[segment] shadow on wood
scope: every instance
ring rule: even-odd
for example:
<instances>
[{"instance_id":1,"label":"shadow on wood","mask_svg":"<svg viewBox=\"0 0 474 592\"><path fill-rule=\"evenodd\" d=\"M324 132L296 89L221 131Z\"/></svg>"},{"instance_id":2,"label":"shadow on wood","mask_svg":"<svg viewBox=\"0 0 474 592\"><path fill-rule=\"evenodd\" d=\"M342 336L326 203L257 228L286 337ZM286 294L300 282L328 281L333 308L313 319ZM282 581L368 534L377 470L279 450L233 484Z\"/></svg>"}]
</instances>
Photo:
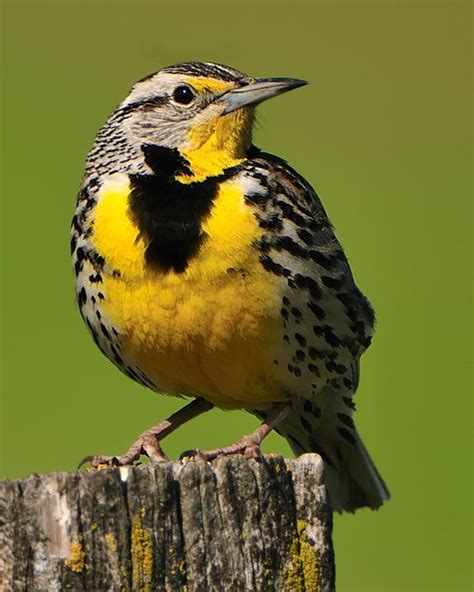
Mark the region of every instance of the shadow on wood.
<instances>
[{"instance_id":1,"label":"shadow on wood","mask_svg":"<svg viewBox=\"0 0 474 592\"><path fill-rule=\"evenodd\" d=\"M246 460L238 456L219 459L211 464L203 461L178 462L103 470L33 476L21 481L0 483L0 588L7 591L34 590L127 590L246 591L277 590L323 592L334 590L334 565L331 536L332 515L322 480L322 463L319 455L307 454L295 460L285 460L279 456L265 456L262 461Z\"/></svg>"}]
</instances>

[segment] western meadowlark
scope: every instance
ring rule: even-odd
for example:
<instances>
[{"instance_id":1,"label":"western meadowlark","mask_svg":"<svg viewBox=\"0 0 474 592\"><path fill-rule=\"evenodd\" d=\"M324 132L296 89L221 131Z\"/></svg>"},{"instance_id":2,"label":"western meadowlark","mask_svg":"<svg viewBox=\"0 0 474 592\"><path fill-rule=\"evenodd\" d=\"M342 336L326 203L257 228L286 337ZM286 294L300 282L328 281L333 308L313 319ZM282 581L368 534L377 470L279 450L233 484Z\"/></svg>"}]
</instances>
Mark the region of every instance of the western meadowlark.
<instances>
[{"instance_id":1,"label":"western meadowlark","mask_svg":"<svg viewBox=\"0 0 474 592\"><path fill-rule=\"evenodd\" d=\"M79 308L92 337L104 354L126 375L154 391L194 398L189 404L157 426L143 433L124 455L87 457L94 464L130 464L146 453L154 462L166 459L159 442L182 423L215 406L226 409L245 409L264 420L256 432L225 448L194 453L210 460L221 454L241 453L255 457L261 440L274 428L287 439L296 454L317 451L324 461L326 482L332 506L337 510L354 510L361 506L378 507L389 495L355 428L352 417L359 374L359 358L370 343L374 325L374 311L354 282L351 270L318 196L307 182L282 159L259 150L251 143L255 106L266 99L307 84L292 78L251 78L225 65L191 62L168 67L137 82L99 132L88 158L73 220L71 246Z\"/></svg>"}]
</instances>

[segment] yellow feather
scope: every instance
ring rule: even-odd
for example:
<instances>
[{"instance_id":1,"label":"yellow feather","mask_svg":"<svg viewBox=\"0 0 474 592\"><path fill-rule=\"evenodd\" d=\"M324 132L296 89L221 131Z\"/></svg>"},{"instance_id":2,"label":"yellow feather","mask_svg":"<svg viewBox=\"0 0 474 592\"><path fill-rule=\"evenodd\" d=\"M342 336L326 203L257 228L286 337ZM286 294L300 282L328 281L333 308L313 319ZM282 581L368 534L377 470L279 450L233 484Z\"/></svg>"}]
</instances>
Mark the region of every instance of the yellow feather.
<instances>
[{"instance_id":1,"label":"yellow feather","mask_svg":"<svg viewBox=\"0 0 474 592\"><path fill-rule=\"evenodd\" d=\"M209 218L201 226L208 237L184 273L164 273L144 265L145 245L129 215L129 185L125 182L107 185L103 188L94 215L92 243L111 268L120 270L122 276L104 275L103 286L106 297L102 304L103 311L119 331L125 356L155 380L163 390L171 393L201 395L222 407L257 406L268 401L284 400L287 396L269 376L273 376L273 351L280 320L279 278L264 271L252 242L260 237L261 232L251 206L244 203L242 188L235 181L222 183Z\"/></svg>"}]
</instances>

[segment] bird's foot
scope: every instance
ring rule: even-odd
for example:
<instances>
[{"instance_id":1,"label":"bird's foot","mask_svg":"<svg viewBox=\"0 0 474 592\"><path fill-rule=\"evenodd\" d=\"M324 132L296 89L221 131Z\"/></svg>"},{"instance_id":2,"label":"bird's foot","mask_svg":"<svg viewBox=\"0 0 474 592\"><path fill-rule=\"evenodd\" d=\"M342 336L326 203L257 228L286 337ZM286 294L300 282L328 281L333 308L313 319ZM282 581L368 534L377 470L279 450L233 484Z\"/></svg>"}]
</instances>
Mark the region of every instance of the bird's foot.
<instances>
[{"instance_id":1,"label":"bird's foot","mask_svg":"<svg viewBox=\"0 0 474 592\"><path fill-rule=\"evenodd\" d=\"M142 433L130 447L125 454L118 456L107 456L103 455L89 456L85 457L80 463L78 468L81 468L85 463L89 462L93 468L99 468L102 466L121 466L132 465L140 459L141 455L148 456L152 462L158 463L170 460L164 453L155 434L157 428L153 428Z\"/></svg>"},{"instance_id":2,"label":"bird's foot","mask_svg":"<svg viewBox=\"0 0 474 592\"><path fill-rule=\"evenodd\" d=\"M246 435L237 442L229 446L222 448L218 448L210 450L205 450L195 449L183 452L179 457L181 460L192 459L203 459L209 461L211 461L219 457L239 454L243 455L246 459L260 459L262 454L260 448L258 440L254 435Z\"/></svg>"}]
</instances>

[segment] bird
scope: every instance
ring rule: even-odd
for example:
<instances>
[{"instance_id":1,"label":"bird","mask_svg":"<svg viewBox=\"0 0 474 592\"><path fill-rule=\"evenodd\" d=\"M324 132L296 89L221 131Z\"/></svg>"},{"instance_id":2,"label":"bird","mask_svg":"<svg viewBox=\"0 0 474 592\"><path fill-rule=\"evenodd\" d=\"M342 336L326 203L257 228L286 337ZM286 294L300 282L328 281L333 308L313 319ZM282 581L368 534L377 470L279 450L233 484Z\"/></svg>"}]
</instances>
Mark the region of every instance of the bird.
<instances>
[{"instance_id":1,"label":"bird","mask_svg":"<svg viewBox=\"0 0 474 592\"><path fill-rule=\"evenodd\" d=\"M360 357L371 343L375 322L374 309L356 285L346 257L317 193L284 159L258 149L251 140L256 107L264 101L308 84L303 80L283 77L254 78L223 64L193 61L166 67L138 81L101 128L87 157L71 229L71 250L78 307L91 336L102 352L128 377L155 392L184 398L188 404L140 435L125 453L114 456L98 455L86 457L93 467L133 465L144 454L153 462L168 460L161 446L162 439L185 422L215 407L227 410L244 409L262 420L258 428L238 441L212 450L193 449L184 455L212 460L221 455L242 454L247 458L260 458L260 443L273 429L284 437L296 455L312 452L321 456L329 500L335 511L354 511L360 507L379 508L390 494L359 436L353 419L354 395L358 387Z\"/></svg>"}]
</instances>

